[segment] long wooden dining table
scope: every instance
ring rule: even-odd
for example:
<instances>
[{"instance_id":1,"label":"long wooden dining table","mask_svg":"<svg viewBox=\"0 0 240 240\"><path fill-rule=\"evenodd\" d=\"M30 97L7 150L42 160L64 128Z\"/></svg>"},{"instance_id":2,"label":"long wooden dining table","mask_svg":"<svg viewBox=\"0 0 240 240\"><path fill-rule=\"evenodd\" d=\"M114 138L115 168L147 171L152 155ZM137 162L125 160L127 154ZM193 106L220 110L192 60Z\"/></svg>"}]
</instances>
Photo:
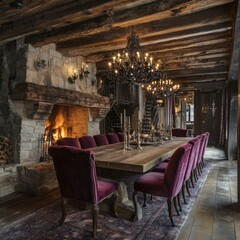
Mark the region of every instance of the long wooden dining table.
<instances>
[{"instance_id":1,"label":"long wooden dining table","mask_svg":"<svg viewBox=\"0 0 240 240\"><path fill-rule=\"evenodd\" d=\"M175 150L179 147L188 142L192 138L179 138L175 137L173 140L167 141L162 145L155 143L149 143L147 142L142 144L142 149L137 149L137 145L131 143L131 150L127 150L123 149L123 143L119 143L113 144L92 148L91 149L95 154L95 159L96 165L100 173L107 172L107 176L103 177L113 177L119 181L119 186L118 191L120 200L118 206L125 214L127 209L129 220L135 218L134 220L140 220L142 217L142 209L138 203L136 207L136 214L134 210L133 203L128 197L129 191L128 193L129 185L127 188L126 182L133 184L134 180L132 178L134 174L139 176L139 174L147 172L157 164L172 155ZM125 173L124 178L119 180L119 170L121 173ZM127 181L127 178L131 179L131 181ZM134 186L130 186L131 189ZM126 215L122 217L126 218Z\"/></svg>"},{"instance_id":2,"label":"long wooden dining table","mask_svg":"<svg viewBox=\"0 0 240 240\"><path fill-rule=\"evenodd\" d=\"M95 154L96 167L107 169L111 169L135 172L142 173L146 172L155 166L157 163L162 161L171 156L174 151L179 147L184 144L188 142L191 138L178 138L176 136L173 140L167 141L162 145L155 143L142 143L142 149L138 150L136 144L131 144L131 150L127 150L123 149L123 143L119 143L92 148Z\"/></svg>"}]
</instances>

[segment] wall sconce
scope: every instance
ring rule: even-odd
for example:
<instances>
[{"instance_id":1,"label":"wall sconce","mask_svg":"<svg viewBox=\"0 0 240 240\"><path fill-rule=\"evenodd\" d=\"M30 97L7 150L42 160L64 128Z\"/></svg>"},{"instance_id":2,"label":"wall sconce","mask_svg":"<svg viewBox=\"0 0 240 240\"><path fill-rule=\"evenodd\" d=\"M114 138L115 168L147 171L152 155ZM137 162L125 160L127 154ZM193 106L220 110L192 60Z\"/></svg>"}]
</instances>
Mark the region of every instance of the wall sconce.
<instances>
[{"instance_id":1,"label":"wall sconce","mask_svg":"<svg viewBox=\"0 0 240 240\"><path fill-rule=\"evenodd\" d=\"M34 66L37 71L39 71L41 69L45 69L47 65L47 61L45 60L40 60L38 61L34 61Z\"/></svg>"},{"instance_id":2,"label":"wall sconce","mask_svg":"<svg viewBox=\"0 0 240 240\"><path fill-rule=\"evenodd\" d=\"M83 63L81 69L78 70L76 69L73 70L73 75L69 77L68 78L69 83L74 84L77 79L82 80L88 78L89 73L90 73L88 69L88 65L84 66L84 65Z\"/></svg>"},{"instance_id":3,"label":"wall sconce","mask_svg":"<svg viewBox=\"0 0 240 240\"><path fill-rule=\"evenodd\" d=\"M215 117L215 115L217 108L215 105L215 102L213 98L212 107L210 109L212 112L212 117Z\"/></svg>"},{"instance_id":4,"label":"wall sconce","mask_svg":"<svg viewBox=\"0 0 240 240\"><path fill-rule=\"evenodd\" d=\"M69 77L68 78L68 82L72 84L74 84L76 80L78 77L77 70L74 70L73 73L73 75Z\"/></svg>"},{"instance_id":5,"label":"wall sconce","mask_svg":"<svg viewBox=\"0 0 240 240\"><path fill-rule=\"evenodd\" d=\"M202 113L206 113L205 114L210 112L211 113L213 118L215 117L216 111L217 109L214 98L211 105L211 106L206 105L208 104L203 104L202 109Z\"/></svg>"},{"instance_id":6,"label":"wall sconce","mask_svg":"<svg viewBox=\"0 0 240 240\"><path fill-rule=\"evenodd\" d=\"M88 70L88 65L84 66L84 64L82 64L82 66L80 70L78 70L79 72L79 79L82 80L85 78L88 78L88 76L90 72Z\"/></svg>"}]
</instances>

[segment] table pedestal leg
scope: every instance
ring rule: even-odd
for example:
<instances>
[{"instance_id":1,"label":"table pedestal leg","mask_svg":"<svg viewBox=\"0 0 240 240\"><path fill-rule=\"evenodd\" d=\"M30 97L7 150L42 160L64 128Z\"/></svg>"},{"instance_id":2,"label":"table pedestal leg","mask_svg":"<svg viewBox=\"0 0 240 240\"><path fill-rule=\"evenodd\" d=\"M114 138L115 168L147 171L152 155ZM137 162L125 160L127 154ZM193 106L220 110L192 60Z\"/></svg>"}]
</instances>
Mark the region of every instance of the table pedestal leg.
<instances>
[{"instance_id":1,"label":"table pedestal leg","mask_svg":"<svg viewBox=\"0 0 240 240\"><path fill-rule=\"evenodd\" d=\"M138 202L136 202L136 212L135 214L135 210L133 202L130 199L129 201L128 194L126 185L124 182L120 182L119 184L118 191L119 196L118 199L118 207L122 209L120 210L128 210L126 211L130 212L130 219L137 221L141 220L142 218L142 209Z\"/></svg>"}]
</instances>

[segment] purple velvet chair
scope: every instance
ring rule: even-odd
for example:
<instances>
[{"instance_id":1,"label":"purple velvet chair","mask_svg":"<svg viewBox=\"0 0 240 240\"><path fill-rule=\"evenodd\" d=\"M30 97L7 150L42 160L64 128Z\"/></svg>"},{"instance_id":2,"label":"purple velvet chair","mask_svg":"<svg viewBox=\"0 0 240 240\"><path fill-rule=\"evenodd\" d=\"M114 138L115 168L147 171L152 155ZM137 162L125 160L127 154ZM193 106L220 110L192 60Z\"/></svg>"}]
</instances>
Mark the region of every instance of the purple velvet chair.
<instances>
[{"instance_id":1,"label":"purple velvet chair","mask_svg":"<svg viewBox=\"0 0 240 240\"><path fill-rule=\"evenodd\" d=\"M167 198L169 216L173 226L174 224L172 217L172 198L174 201L174 206L176 202L176 197L181 190L184 179L184 177L188 163L190 151L191 151L192 145L188 143L180 147L175 151L170 160L166 170L165 174L157 172L149 172L141 176L135 181L134 186L133 200L135 209L135 218L137 215L137 211L138 207L137 200L137 193L140 192L147 193L152 195L159 196ZM144 200L146 199L144 196Z\"/></svg>"},{"instance_id":2,"label":"purple velvet chair","mask_svg":"<svg viewBox=\"0 0 240 240\"><path fill-rule=\"evenodd\" d=\"M206 150L208 143L210 134L211 133L207 132L205 134L205 140L203 152L202 157L202 161L201 162L203 167L204 163L203 158L206 151Z\"/></svg>"},{"instance_id":3,"label":"purple velvet chair","mask_svg":"<svg viewBox=\"0 0 240 240\"><path fill-rule=\"evenodd\" d=\"M204 134L200 135L201 137L201 142L199 150L199 155L196 165L196 169L195 174L196 180L198 175L201 175L202 170L201 169L201 164L203 157L205 145L207 135L206 134L205 132Z\"/></svg>"},{"instance_id":4,"label":"purple velvet chair","mask_svg":"<svg viewBox=\"0 0 240 240\"><path fill-rule=\"evenodd\" d=\"M79 138L79 143L80 141L81 147L82 149L86 149L90 148L97 147L96 143L93 137L91 136L83 136Z\"/></svg>"},{"instance_id":5,"label":"purple velvet chair","mask_svg":"<svg viewBox=\"0 0 240 240\"><path fill-rule=\"evenodd\" d=\"M65 137L67 138L63 138L56 141L57 145L64 146L70 146L75 147L80 149L81 147L79 140L76 138L69 138Z\"/></svg>"},{"instance_id":6,"label":"purple velvet chair","mask_svg":"<svg viewBox=\"0 0 240 240\"><path fill-rule=\"evenodd\" d=\"M107 139L105 135L101 134L99 135L95 135L93 136L97 146L109 145L107 144L109 144Z\"/></svg>"},{"instance_id":7,"label":"purple velvet chair","mask_svg":"<svg viewBox=\"0 0 240 240\"><path fill-rule=\"evenodd\" d=\"M186 129L185 129L176 128L172 129L172 136L179 137L187 137L188 135L188 130Z\"/></svg>"},{"instance_id":8,"label":"purple velvet chair","mask_svg":"<svg viewBox=\"0 0 240 240\"><path fill-rule=\"evenodd\" d=\"M119 143L120 142L118 137L116 133L109 133L107 134L106 135L106 136L108 140L109 144Z\"/></svg>"},{"instance_id":9,"label":"purple velvet chair","mask_svg":"<svg viewBox=\"0 0 240 240\"><path fill-rule=\"evenodd\" d=\"M201 137L198 136L189 141L189 143L193 145L192 146L191 152L189 158L188 164L184 178L183 186L182 189L182 193L184 201L184 203L186 203L185 192L185 186L187 190L189 196L191 196L189 189L190 179L192 183L193 188L194 187L192 175L193 173L193 169L196 164L195 163L197 162L198 158L199 150L201 142Z\"/></svg>"},{"instance_id":10,"label":"purple velvet chair","mask_svg":"<svg viewBox=\"0 0 240 240\"><path fill-rule=\"evenodd\" d=\"M120 142L124 142L124 133L120 132L118 132L117 135Z\"/></svg>"},{"instance_id":11,"label":"purple velvet chair","mask_svg":"<svg viewBox=\"0 0 240 240\"><path fill-rule=\"evenodd\" d=\"M55 169L60 189L62 201L62 218L60 224L64 222L67 214L66 209L66 204L68 200L72 199L91 204L92 206L93 228L93 237L96 238L97 224L99 211L98 204L107 198L114 196L114 203L113 208L115 216L117 216L116 209L117 197L116 192L118 187L118 183L113 180L102 178L97 177L96 172L95 160L94 153L89 150L85 150L74 148L76 147L58 146L57 145L49 148L49 152L52 156Z\"/></svg>"}]
</instances>

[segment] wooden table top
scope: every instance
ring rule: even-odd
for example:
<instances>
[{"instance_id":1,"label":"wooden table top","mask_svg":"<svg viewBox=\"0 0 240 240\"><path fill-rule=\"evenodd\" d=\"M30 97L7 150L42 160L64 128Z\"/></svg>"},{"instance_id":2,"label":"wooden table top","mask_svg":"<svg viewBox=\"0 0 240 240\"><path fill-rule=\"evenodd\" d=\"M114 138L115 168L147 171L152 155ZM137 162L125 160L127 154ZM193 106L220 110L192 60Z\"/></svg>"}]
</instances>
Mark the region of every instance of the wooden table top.
<instances>
[{"instance_id":1,"label":"wooden table top","mask_svg":"<svg viewBox=\"0 0 240 240\"><path fill-rule=\"evenodd\" d=\"M149 170L154 167L157 163L162 161L171 156L174 151L179 147L184 144L188 142L191 138L175 138L173 140L166 142L162 145L143 145L141 150L137 150L135 145L131 145L132 149L130 150L123 150L123 143L112 144L94 148L90 149L95 153L96 166L102 168L129 171L143 173Z\"/></svg>"}]
</instances>

